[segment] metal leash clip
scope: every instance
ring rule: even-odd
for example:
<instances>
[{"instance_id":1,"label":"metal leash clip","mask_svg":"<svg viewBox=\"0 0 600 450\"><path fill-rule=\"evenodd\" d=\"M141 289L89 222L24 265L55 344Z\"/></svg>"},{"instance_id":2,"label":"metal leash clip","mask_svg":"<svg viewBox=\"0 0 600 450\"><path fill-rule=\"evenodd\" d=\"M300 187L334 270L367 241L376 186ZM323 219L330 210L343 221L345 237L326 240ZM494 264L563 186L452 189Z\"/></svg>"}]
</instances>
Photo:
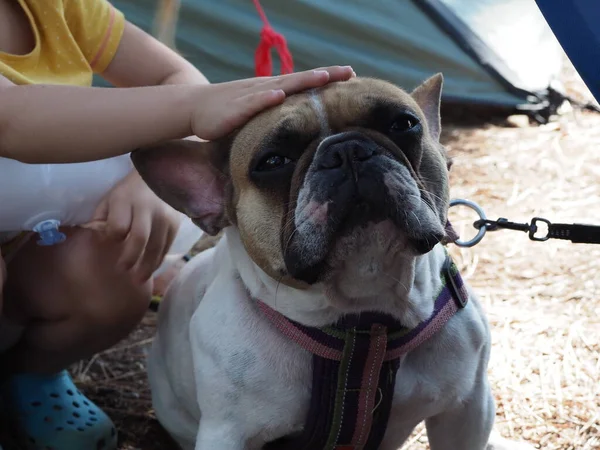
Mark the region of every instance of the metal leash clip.
<instances>
[{"instance_id":1,"label":"metal leash clip","mask_svg":"<svg viewBox=\"0 0 600 450\"><path fill-rule=\"evenodd\" d=\"M450 207L459 206L466 206L471 209L475 211L479 216L480 220L476 222L482 221L485 223L478 227L478 231L477 235L469 241L464 241L458 238L454 243L456 246L467 248L472 247L478 244L482 240L485 235L487 231L487 225L485 224L488 220L483 209L476 203L472 201L464 199L452 199L449 204Z\"/></svg>"},{"instance_id":2,"label":"metal leash clip","mask_svg":"<svg viewBox=\"0 0 600 450\"><path fill-rule=\"evenodd\" d=\"M505 218L500 218L496 220L487 219L485 213L481 207L473 201L462 199L454 199L450 201L450 207L462 205L474 210L478 215L480 219L473 223L474 228L478 229L477 235L472 239L468 241L464 241L459 239L454 242L458 247L472 247L479 243L488 231L490 232L505 229L526 232L530 240L541 242L551 239L569 240L574 243L600 244L600 226L580 224L571 224L553 223L544 218L538 217L534 217L530 223L520 223L512 222ZM539 224L545 224L548 232L542 233Z\"/></svg>"}]
</instances>

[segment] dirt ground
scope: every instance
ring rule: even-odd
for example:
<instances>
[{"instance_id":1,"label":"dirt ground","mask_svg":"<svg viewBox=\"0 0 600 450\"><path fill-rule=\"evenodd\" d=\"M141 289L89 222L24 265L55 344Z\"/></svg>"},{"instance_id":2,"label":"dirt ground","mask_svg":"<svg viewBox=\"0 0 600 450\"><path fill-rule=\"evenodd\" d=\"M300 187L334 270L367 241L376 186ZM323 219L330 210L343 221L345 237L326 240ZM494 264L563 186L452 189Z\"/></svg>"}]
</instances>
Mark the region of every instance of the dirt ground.
<instances>
[{"instance_id":1,"label":"dirt ground","mask_svg":"<svg viewBox=\"0 0 600 450\"><path fill-rule=\"evenodd\" d=\"M493 348L489 372L497 403L497 428L506 436L525 439L542 450L583 450L600 449L600 279L600 246L576 245L566 242L531 242L523 232L500 231L488 234L481 244L471 249L450 248L466 278L478 291L492 326ZM466 113L461 122L445 123L443 140L455 162L452 172L452 196L474 200L483 206L491 218L505 217L525 223L538 214L553 221L600 223L600 114L572 111L551 124L542 126L503 120L480 124ZM145 373L145 357L154 332L156 313L148 312L147 317L135 332L120 345L74 367L73 371L83 391L107 411L119 428L121 450L167 450L176 448L154 418ZM473 235L470 225L476 218L465 209L451 211L451 219L463 236ZM578 77L568 70L566 78L570 91L580 98L591 98ZM422 450L428 447L421 427L404 448Z\"/></svg>"}]
</instances>

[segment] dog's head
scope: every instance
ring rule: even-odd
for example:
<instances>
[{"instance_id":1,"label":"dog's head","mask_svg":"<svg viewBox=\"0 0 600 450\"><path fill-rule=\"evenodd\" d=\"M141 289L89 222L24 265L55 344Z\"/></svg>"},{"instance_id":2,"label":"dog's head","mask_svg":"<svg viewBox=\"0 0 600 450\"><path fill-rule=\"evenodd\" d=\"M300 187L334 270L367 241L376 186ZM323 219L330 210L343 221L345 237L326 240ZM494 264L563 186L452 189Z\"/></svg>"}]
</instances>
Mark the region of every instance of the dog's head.
<instances>
[{"instance_id":1,"label":"dog's head","mask_svg":"<svg viewBox=\"0 0 600 450\"><path fill-rule=\"evenodd\" d=\"M455 238L446 224L448 205L448 161L444 148L439 144L440 126L439 107L443 79L440 74L431 78L409 94L392 84L376 79L358 78L290 97L281 105L260 114L237 132L220 142L173 141L133 152L132 159L141 176L160 198L190 217L207 233L214 234L224 227L236 226L249 256L270 276L291 286L300 286L325 281L343 268L348 257L364 265L364 271L376 270L375 259L393 258L397 254L414 256L428 252L442 240Z\"/></svg>"}]
</instances>

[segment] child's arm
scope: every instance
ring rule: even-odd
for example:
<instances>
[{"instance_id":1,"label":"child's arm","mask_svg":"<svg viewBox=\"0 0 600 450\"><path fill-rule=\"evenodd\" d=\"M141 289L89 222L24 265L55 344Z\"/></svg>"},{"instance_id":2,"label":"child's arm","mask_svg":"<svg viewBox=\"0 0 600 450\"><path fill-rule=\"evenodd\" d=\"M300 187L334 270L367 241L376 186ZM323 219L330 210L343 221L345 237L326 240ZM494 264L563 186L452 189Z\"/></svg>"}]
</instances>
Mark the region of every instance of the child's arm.
<instances>
[{"instance_id":1,"label":"child's arm","mask_svg":"<svg viewBox=\"0 0 600 450\"><path fill-rule=\"evenodd\" d=\"M258 78L211 85L179 85L133 88L98 88L34 85L16 86L0 75L0 156L31 163L51 163L88 161L125 154L138 147L169 139L183 138L193 134L203 139L214 140L229 133L262 110L282 102L285 95L326 84L331 81L345 80L353 76L352 69L338 66L321 71L307 71L278 77Z\"/></svg>"},{"instance_id":2,"label":"child's arm","mask_svg":"<svg viewBox=\"0 0 600 450\"><path fill-rule=\"evenodd\" d=\"M132 89L110 89L45 85L17 86L0 76L0 156L32 163L71 162L100 159L128 152L139 146L169 138L184 137L191 133L191 117L196 103L200 100L201 92L191 87L148 88Z\"/></svg>"},{"instance_id":3,"label":"child's arm","mask_svg":"<svg viewBox=\"0 0 600 450\"><path fill-rule=\"evenodd\" d=\"M172 50L145 32L129 22L125 22L123 34L116 54L101 76L116 86L123 87L148 86L180 84L209 84L207 78L192 64Z\"/></svg>"}]
</instances>

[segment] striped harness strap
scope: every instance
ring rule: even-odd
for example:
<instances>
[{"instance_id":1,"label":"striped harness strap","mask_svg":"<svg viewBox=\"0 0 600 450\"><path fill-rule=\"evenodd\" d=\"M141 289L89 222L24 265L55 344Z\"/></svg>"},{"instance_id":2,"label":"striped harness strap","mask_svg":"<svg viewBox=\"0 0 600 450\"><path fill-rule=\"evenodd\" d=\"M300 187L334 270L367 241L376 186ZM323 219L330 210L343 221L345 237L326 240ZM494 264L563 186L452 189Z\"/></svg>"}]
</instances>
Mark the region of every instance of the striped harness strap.
<instances>
[{"instance_id":1,"label":"striped harness strap","mask_svg":"<svg viewBox=\"0 0 600 450\"><path fill-rule=\"evenodd\" d=\"M313 372L311 402L303 430L299 433L281 438L266 445L264 450L378 450L386 430L393 398L396 375L401 357L414 349L441 330L451 317L467 304L468 293L457 268L448 255L441 272L442 288L435 300L434 310L431 317L412 329L405 328L391 316L377 313L364 313L346 316L334 325L320 328L307 327L288 319L262 302L258 301L259 308L278 330L313 355Z\"/></svg>"}]
</instances>

